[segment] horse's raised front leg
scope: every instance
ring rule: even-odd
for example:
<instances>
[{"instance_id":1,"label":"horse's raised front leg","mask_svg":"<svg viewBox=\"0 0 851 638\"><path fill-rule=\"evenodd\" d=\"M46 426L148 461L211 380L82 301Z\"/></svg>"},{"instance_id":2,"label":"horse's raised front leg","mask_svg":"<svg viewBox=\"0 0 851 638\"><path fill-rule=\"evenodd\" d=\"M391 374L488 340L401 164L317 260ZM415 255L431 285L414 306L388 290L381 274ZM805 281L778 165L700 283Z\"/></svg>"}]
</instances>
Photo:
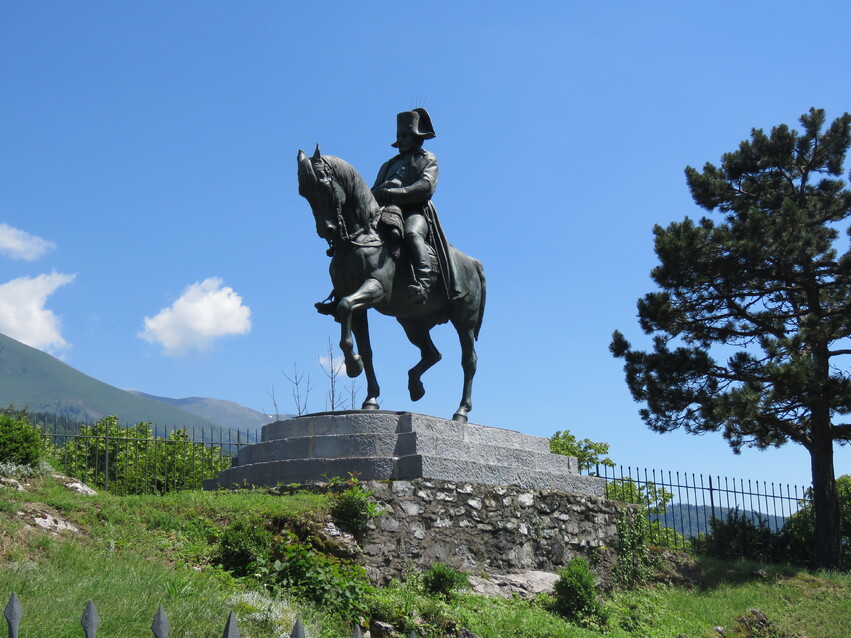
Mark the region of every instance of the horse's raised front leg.
<instances>
[{"instance_id":1,"label":"horse's raised front leg","mask_svg":"<svg viewBox=\"0 0 851 638\"><path fill-rule=\"evenodd\" d=\"M343 352L347 375L351 378L359 376L363 370L363 362L361 356L354 352L354 346L352 336L352 321L354 311L365 310L380 301L384 297L384 292L380 283L374 279L367 279L356 292L340 299L336 309L336 316L341 326L341 336L340 347Z\"/></svg>"},{"instance_id":2,"label":"horse's raised front leg","mask_svg":"<svg viewBox=\"0 0 851 638\"><path fill-rule=\"evenodd\" d=\"M357 345L357 349L362 361L367 383L366 397L362 405L362 409L367 410L379 408L377 399L380 394L380 390L374 370L372 352L369 335L367 309L353 312L352 321L352 330Z\"/></svg>"},{"instance_id":3,"label":"horse's raised front leg","mask_svg":"<svg viewBox=\"0 0 851 638\"><path fill-rule=\"evenodd\" d=\"M434 325L433 321L425 319L398 319L403 327L410 342L420 349L421 360L409 370L409 382L408 386L411 400L417 401L424 396L425 390L421 380L422 374L441 360L442 356L435 346L430 336L430 330Z\"/></svg>"},{"instance_id":4,"label":"horse's raised front leg","mask_svg":"<svg viewBox=\"0 0 851 638\"><path fill-rule=\"evenodd\" d=\"M477 355L475 351L475 329L456 326L458 333L461 346L461 360L464 378L461 403L458 409L453 416L453 420L464 423L468 422L467 415L472 408L472 384L477 366Z\"/></svg>"}]
</instances>

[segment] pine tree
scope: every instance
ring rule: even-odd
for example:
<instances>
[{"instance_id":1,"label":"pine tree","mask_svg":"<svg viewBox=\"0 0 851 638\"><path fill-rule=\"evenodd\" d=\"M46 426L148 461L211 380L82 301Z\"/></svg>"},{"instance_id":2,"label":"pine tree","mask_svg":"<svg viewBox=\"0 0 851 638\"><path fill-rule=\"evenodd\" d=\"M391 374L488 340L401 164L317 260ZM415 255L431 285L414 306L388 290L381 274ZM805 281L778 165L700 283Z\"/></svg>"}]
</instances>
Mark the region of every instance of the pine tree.
<instances>
[{"instance_id":1,"label":"pine tree","mask_svg":"<svg viewBox=\"0 0 851 638\"><path fill-rule=\"evenodd\" d=\"M767 134L756 128L735 152L724 154L719 168L707 162L702 171L687 166L685 175L694 201L707 211L724 216L719 223L705 217L697 222L689 219L654 229L656 253L661 263L650 272L659 289L638 300L640 327L653 338L652 351L634 350L621 333L615 331L610 348L613 355L624 359L626 380L634 399L646 405L639 413L649 428L664 433L681 427L694 434L720 430L736 453L744 446L767 448L791 441L805 446L811 457L815 519L816 557L819 567L841 568L839 507L834 474L834 442L851 442L851 424L840 422L851 410L851 378L848 364L851 347L851 250L838 254L840 230L851 213L851 196L842 168L851 139L851 115L845 113L825 129L825 112L814 108L800 118L801 132L780 124Z\"/></svg>"}]
</instances>

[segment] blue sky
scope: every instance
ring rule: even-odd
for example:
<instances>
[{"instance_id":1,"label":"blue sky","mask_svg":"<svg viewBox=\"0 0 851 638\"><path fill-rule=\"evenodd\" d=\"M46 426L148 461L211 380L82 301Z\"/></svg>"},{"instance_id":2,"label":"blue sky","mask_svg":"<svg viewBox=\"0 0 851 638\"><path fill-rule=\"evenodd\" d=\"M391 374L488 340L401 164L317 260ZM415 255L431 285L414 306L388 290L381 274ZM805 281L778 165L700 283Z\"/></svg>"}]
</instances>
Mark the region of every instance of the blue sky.
<instances>
[{"instance_id":1,"label":"blue sky","mask_svg":"<svg viewBox=\"0 0 851 638\"><path fill-rule=\"evenodd\" d=\"M280 412L294 411L285 377L295 365L311 377L310 411L324 410L327 382L317 362L339 338L336 324L312 309L330 291L324 242L316 236L309 206L297 193L295 153L321 143L323 151L349 160L371 183L380 164L392 155L396 112L424 105L432 115L438 138L426 143L440 161L440 181L434 200L450 242L483 262L488 279L488 305L481 336L471 422L547 436L561 428L611 445L611 458L626 465L804 484L810 476L808 455L797 446L734 456L719 435L653 434L643 425L607 343L616 327L637 345L645 341L636 319L635 300L652 289L652 226L702 214L688 194L682 169L717 161L757 127L792 124L812 106L826 109L829 119L851 109L847 3L734 2L486 3L348 3L221 2L71 3L0 2L0 331L50 352L78 369L115 386L171 397L211 396L270 412L273 387ZM425 375L426 397L414 405L407 396L405 372L418 357L394 320L375 315L370 319L383 408L449 417L459 403L461 382L457 337L447 325L432 332L445 359ZM836 474L851 473L851 449L837 449Z\"/></svg>"}]
</instances>

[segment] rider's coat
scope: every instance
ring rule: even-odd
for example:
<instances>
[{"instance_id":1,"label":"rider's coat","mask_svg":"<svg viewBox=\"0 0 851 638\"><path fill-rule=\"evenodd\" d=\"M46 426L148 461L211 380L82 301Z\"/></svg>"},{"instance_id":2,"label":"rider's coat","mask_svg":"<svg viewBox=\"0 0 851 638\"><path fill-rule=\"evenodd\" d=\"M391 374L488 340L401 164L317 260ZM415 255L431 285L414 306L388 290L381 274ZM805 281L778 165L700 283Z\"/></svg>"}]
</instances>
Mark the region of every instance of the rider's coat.
<instances>
[{"instance_id":1,"label":"rider's coat","mask_svg":"<svg viewBox=\"0 0 851 638\"><path fill-rule=\"evenodd\" d=\"M436 156L432 153L420 148L409 154L404 155L400 154L390 159L381 166L375 184L372 189L374 193L381 188L394 188L393 203L399 206L405 215L415 212L422 214L427 214L425 209L435 191L438 178L438 166Z\"/></svg>"},{"instance_id":2,"label":"rider's coat","mask_svg":"<svg viewBox=\"0 0 851 638\"><path fill-rule=\"evenodd\" d=\"M451 261L449 246L444 234L431 198L435 191L438 178L438 167L436 155L419 147L411 153L396 155L381 166L372 191L376 192L383 188L393 188L393 203L401 208L404 217L415 213L422 214L428 223L429 231L429 242L435 251L443 281L451 299L459 295L455 285L454 266Z\"/></svg>"}]
</instances>

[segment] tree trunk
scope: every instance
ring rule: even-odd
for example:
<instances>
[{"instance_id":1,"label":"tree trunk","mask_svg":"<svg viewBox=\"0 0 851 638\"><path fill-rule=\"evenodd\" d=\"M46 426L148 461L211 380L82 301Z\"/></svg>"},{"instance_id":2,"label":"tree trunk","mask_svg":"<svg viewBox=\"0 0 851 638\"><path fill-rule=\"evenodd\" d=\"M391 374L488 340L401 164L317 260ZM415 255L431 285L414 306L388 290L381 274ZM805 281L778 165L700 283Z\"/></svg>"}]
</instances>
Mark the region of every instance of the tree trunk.
<instances>
[{"instance_id":1,"label":"tree trunk","mask_svg":"<svg viewBox=\"0 0 851 638\"><path fill-rule=\"evenodd\" d=\"M833 441L830 429L830 419L827 410L814 410L812 415L813 421L809 450L811 458L813 489L813 502L815 518L815 545L816 567L837 570L842 568L840 517L839 503L835 480L833 456Z\"/></svg>"}]
</instances>

